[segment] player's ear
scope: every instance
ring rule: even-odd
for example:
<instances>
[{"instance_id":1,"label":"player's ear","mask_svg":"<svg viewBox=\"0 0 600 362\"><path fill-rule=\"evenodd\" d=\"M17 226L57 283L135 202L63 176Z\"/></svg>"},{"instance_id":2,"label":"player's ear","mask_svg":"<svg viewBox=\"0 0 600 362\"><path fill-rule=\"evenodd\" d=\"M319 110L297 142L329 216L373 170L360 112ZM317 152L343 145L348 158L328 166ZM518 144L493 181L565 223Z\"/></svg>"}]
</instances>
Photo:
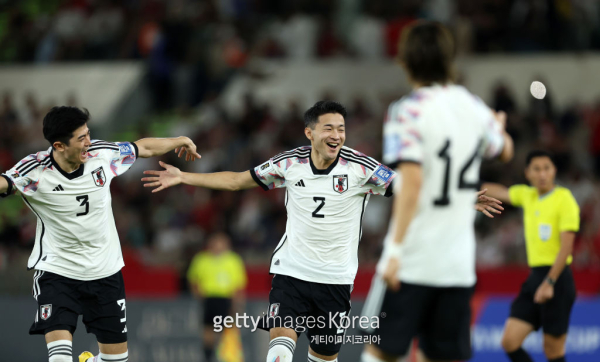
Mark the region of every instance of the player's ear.
<instances>
[{"instance_id":1,"label":"player's ear","mask_svg":"<svg viewBox=\"0 0 600 362\"><path fill-rule=\"evenodd\" d=\"M304 131L307 138L311 141L313 140L312 129L309 127L305 127L305 130Z\"/></svg>"},{"instance_id":2,"label":"player's ear","mask_svg":"<svg viewBox=\"0 0 600 362\"><path fill-rule=\"evenodd\" d=\"M57 141L52 144L54 150L59 151L61 152L65 150L65 146L62 142L58 141Z\"/></svg>"}]
</instances>

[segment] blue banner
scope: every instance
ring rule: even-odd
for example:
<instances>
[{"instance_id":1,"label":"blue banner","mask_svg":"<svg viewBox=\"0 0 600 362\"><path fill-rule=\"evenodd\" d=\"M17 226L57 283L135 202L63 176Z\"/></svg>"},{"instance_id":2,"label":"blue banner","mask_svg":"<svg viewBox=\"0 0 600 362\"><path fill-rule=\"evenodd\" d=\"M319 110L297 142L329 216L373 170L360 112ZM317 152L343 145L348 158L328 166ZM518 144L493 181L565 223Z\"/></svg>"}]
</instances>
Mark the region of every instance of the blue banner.
<instances>
[{"instance_id":1,"label":"blue banner","mask_svg":"<svg viewBox=\"0 0 600 362\"><path fill-rule=\"evenodd\" d=\"M600 298L578 298L572 312L566 347L568 362L600 362ZM490 298L483 305L472 331L472 344L474 352L472 362L507 362L508 360L501 346L501 340L505 322L508 316L512 299L506 298ZM523 347L529 353L535 362L547 362L543 350L543 332L540 330L531 334L525 341Z\"/></svg>"}]
</instances>

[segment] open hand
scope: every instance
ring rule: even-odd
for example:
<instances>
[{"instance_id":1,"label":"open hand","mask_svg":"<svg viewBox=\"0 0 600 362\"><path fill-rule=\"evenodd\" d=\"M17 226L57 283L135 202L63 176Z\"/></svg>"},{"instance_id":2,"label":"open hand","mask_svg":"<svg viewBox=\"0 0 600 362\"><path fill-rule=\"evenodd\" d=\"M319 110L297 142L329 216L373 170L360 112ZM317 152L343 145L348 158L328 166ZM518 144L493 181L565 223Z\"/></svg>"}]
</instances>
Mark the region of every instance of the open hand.
<instances>
[{"instance_id":1,"label":"open hand","mask_svg":"<svg viewBox=\"0 0 600 362\"><path fill-rule=\"evenodd\" d=\"M177 153L179 158L184 154L184 151L186 154L186 161L193 161L202 157L197 153L197 148L196 146L190 138L184 137L185 144L182 146L175 149L174 152Z\"/></svg>"},{"instance_id":2,"label":"open hand","mask_svg":"<svg viewBox=\"0 0 600 362\"><path fill-rule=\"evenodd\" d=\"M159 171L149 170L142 172L147 175L154 175L157 177L145 177L140 180L146 182L143 187L158 187L152 190L153 193L158 192L167 188L177 185L181 183L181 177L182 173L179 169L171 165L165 163L159 160L159 165L166 169Z\"/></svg>"},{"instance_id":3,"label":"open hand","mask_svg":"<svg viewBox=\"0 0 600 362\"><path fill-rule=\"evenodd\" d=\"M478 192L477 195L478 195L477 202L475 206L476 210L481 212L485 215L490 218L495 218L491 213L500 214L505 209L501 206L502 202L499 200L485 195L487 188Z\"/></svg>"}]
</instances>

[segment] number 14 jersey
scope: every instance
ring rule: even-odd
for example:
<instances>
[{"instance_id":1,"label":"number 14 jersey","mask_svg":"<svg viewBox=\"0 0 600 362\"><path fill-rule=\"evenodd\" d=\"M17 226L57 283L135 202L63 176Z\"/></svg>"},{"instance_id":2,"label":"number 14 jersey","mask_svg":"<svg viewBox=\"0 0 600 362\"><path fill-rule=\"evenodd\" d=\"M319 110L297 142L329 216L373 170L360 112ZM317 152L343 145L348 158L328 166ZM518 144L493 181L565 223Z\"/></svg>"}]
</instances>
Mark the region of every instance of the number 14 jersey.
<instances>
[{"instance_id":1,"label":"number 14 jersey","mask_svg":"<svg viewBox=\"0 0 600 362\"><path fill-rule=\"evenodd\" d=\"M19 192L26 204L38 218L34 248L28 262L28 269L43 270L76 280L95 280L109 276L119 271L124 265L122 254L111 205L110 183L113 179L127 171L137 158L137 147L133 142L116 143L94 140L88 150L87 161L71 174L61 169L53 158L52 149L28 156L2 175L9 183L9 189L4 196Z\"/></svg>"},{"instance_id":2,"label":"number 14 jersey","mask_svg":"<svg viewBox=\"0 0 600 362\"><path fill-rule=\"evenodd\" d=\"M358 266L358 245L362 232L362 220L370 195L392 196L391 182L396 178L395 172L366 155L347 147L342 147L334 163L325 170L316 169L311 158L311 146L306 146L279 154L251 171L252 177L265 190L286 187L285 203L287 211L286 231L273 253L270 264L270 273L285 275L306 281L327 284L353 284Z\"/></svg>"}]
</instances>

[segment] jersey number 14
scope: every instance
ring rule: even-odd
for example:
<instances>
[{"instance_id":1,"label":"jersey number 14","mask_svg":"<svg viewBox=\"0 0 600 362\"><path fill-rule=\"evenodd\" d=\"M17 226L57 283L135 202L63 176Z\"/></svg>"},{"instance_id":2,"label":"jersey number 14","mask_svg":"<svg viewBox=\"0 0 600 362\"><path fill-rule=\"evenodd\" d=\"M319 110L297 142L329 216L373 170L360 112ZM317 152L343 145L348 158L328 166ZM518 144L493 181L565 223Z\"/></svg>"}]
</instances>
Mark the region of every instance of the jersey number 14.
<instances>
[{"instance_id":1,"label":"jersey number 14","mask_svg":"<svg viewBox=\"0 0 600 362\"><path fill-rule=\"evenodd\" d=\"M438 154L439 157L446 161L446 165L444 175L444 180L442 190L442 195L434 200L434 206L448 206L450 203L450 199L448 195L449 189L449 183L451 162L452 160L449 152L451 145L451 141L448 139ZM479 155L479 151L481 147L481 142L479 142L475 151L460 170L458 188L461 189L477 189L478 185L478 182L471 183L465 180L465 175L475 160Z\"/></svg>"}]
</instances>

